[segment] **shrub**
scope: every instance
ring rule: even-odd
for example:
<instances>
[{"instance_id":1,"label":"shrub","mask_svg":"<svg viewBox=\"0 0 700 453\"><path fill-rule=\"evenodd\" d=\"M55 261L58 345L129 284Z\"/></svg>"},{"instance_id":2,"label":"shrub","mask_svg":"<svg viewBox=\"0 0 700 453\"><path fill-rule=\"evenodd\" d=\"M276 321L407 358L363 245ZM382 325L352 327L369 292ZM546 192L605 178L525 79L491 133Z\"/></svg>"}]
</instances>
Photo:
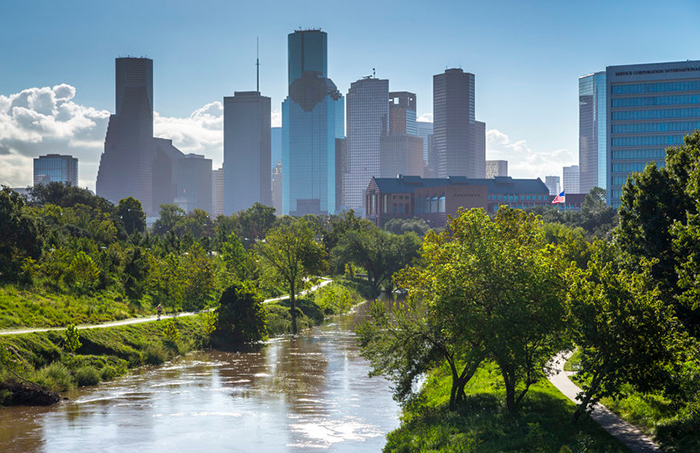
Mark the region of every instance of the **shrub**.
<instances>
[{"instance_id":1,"label":"shrub","mask_svg":"<svg viewBox=\"0 0 700 453\"><path fill-rule=\"evenodd\" d=\"M78 386L82 386L95 385L99 384L100 380L100 372L95 367L91 366L83 366L76 371L75 376L76 381Z\"/></svg>"},{"instance_id":2,"label":"shrub","mask_svg":"<svg viewBox=\"0 0 700 453\"><path fill-rule=\"evenodd\" d=\"M118 376L118 372L116 368L110 365L106 365L101 371L101 380L105 381L109 381L113 379Z\"/></svg>"},{"instance_id":3,"label":"shrub","mask_svg":"<svg viewBox=\"0 0 700 453\"><path fill-rule=\"evenodd\" d=\"M54 362L37 371L32 380L42 386L54 391L64 391L68 390L74 386L74 384L70 370L66 365L60 362Z\"/></svg>"},{"instance_id":4,"label":"shrub","mask_svg":"<svg viewBox=\"0 0 700 453\"><path fill-rule=\"evenodd\" d=\"M156 365L164 363L168 359L168 354L166 350L159 344L150 343L146 348L144 352L144 362L147 364Z\"/></svg>"}]
</instances>

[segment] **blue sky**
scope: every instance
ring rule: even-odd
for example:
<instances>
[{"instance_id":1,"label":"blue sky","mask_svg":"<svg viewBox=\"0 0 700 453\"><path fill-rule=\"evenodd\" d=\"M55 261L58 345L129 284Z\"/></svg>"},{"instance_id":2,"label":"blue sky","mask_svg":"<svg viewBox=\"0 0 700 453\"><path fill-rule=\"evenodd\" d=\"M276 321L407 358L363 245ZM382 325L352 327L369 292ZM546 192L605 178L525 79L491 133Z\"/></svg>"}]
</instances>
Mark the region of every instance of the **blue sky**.
<instances>
[{"instance_id":1,"label":"blue sky","mask_svg":"<svg viewBox=\"0 0 700 453\"><path fill-rule=\"evenodd\" d=\"M476 118L488 124L488 158L507 158L511 174L519 178L561 174L561 166L578 163L578 77L610 65L700 59L700 0L634 1L420 1L233 1L34 1L1 2L2 32L0 36L0 183L18 186L31 184L31 158L49 152L70 153L80 157L80 184L93 188L109 111L114 111L114 58L120 56L147 56L154 59L154 96L157 135L172 139L183 151L203 153L221 165L221 97L255 88L255 40L260 37L261 91L271 97L277 116L286 92L286 35L297 28L321 28L329 34L329 75L345 95L351 83L376 69L377 77L390 79L390 90L417 92L419 116L432 114L432 76L451 66L476 74Z\"/></svg>"}]
</instances>

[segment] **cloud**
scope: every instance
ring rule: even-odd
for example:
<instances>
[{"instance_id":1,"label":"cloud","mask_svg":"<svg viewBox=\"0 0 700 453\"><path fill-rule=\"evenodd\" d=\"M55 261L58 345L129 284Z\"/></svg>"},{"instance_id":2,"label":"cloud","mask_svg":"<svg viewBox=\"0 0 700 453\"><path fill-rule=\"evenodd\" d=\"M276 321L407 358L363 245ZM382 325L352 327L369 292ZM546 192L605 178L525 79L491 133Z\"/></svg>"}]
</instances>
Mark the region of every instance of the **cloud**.
<instances>
[{"instance_id":1,"label":"cloud","mask_svg":"<svg viewBox=\"0 0 700 453\"><path fill-rule=\"evenodd\" d=\"M281 127L282 123L281 110L277 109L273 109L271 113L271 127Z\"/></svg>"},{"instance_id":2,"label":"cloud","mask_svg":"<svg viewBox=\"0 0 700 453\"><path fill-rule=\"evenodd\" d=\"M548 175L561 175L563 167L577 164L577 157L566 149L559 149L548 151L540 151L536 152L529 148L525 140L513 141L504 133L495 129L487 130L486 139L486 160L508 160L508 175L518 178L543 178Z\"/></svg>"},{"instance_id":3,"label":"cloud","mask_svg":"<svg viewBox=\"0 0 700 453\"><path fill-rule=\"evenodd\" d=\"M428 122L432 123L433 121L433 114L431 113L426 113L417 118L417 121Z\"/></svg>"}]
</instances>

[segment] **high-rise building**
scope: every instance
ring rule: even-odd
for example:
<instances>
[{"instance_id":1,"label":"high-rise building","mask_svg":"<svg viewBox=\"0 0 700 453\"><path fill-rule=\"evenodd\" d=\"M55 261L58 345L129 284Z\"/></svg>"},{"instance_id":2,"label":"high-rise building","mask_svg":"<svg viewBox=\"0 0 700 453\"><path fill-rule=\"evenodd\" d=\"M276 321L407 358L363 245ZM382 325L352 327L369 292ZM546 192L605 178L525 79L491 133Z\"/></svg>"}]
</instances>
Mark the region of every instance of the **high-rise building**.
<instances>
[{"instance_id":1,"label":"high-rise building","mask_svg":"<svg viewBox=\"0 0 700 453\"><path fill-rule=\"evenodd\" d=\"M380 177L395 177L400 174L407 175L422 176L424 164L423 155L423 139L418 136L418 128L416 120L416 94L408 92L390 92L389 97L389 133L381 136L380 143Z\"/></svg>"},{"instance_id":2,"label":"high-rise building","mask_svg":"<svg viewBox=\"0 0 700 453\"><path fill-rule=\"evenodd\" d=\"M364 192L371 178L380 174L380 138L387 133L389 118L389 80L366 77L352 83L346 98L347 122L347 168L345 178L343 207L348 210L353 209L361 216L364 212Z\"/></svg>"},{"instance_id":3,"label":"high-rise building","mask_svg":"<svg viewBox=\"0 0 700 453\"><path fill-rule=\"evenodd\" d=\"M563 189L567 195L572 194L578 194L583 192L580 189L580 183L579 166L573 165L574 166L563 167Z\"/></svg>"},{"instance_id":4,"label":"high-rise building","mask_svg":"<svg viewBox=\"0 0 700 453\"><path fill-rule=\"evenodd\" d=\"M486 177L487 179L498 177L503 177L508 176L508 162L505 160L487 160L485 163Z\"/></svg>"},{"instance_id":5,"label":"high-rise building","mask_svg":"<svg viewBox=\"0 0 700 453\"><path fill-rule=\"evenodd\" d=\"M560 177L558 176L546 176L545 179L545 185L548 187L550 196L551 195L557 195L561 192L560 185Z\"/></svg>"},{"instance_id":6,"label":"high-rise building","mask_svg":"<svg viewBox=\"0 0 700 453\"><path fill-rule=\"evenodd\" d=\"M271 166L273 171L277 164L281 162L282 150L282 127L271 127Z\"/></svg>"},{"instance_id":7,"label":"high-rise building","mask_svg":"<svg viewBox=\"0 0 700 453\"><path fill-rule=\"evenodd\" d=\"M272 205L275 209L277 215L282 215L282 194L283 186L282 181L283 177L282 170L282 164L280 160L275 166L273 170L272 177Z\"/></svg>"},{"instance_id":8,"label":"high-rise building","mask_svg":"<svg viewBox=\"0 0 700 453\"><path fill-rule=\"evenodd\" d=\"M174 201L179 206L186 212L189 213L196 209L200 209L208 213L212 213L212 159L206 159L203 155L189 153L178 161L177 186L177 196Z\"/></svg>"},{"instance_id":9,"label":"high-rise building","mask_svg":"<svg viewBox=\"0 0 700 453\"><path fill-rule=\"evenodd\" d=\"M601 72L579 77L579 160L580 182L579 190L583 193L587 193L594 187L600 187L606 190L607 171L606 162L607 138L606 117L606 72Z\"/></svg>"},{"instance_id":10,"label":"high-rise building","mask_svg":"<svg viewBox=\"0 0 700 453\"><path fill-rule=\"evenodd\" d=\"M78 182L78 159L70 155L48 154L33 159L33 185L45 184L51 182L59 182L72 185L77 188Z\"/></svg>"},{"instance_id":11,"label":"high-rise building","mask_svg":"<svg viewBox=\"0 0 700 453\"><path fill-rule=\"evenodd\" d=\"M271 186L271 99L262 95L257 91L252 92L235 92L233 97L224 97L224 214L230 215L238 211L247 209L257 202L267 206L272 206Z\"/></svg>"},{"instance_id":12,"label":"high-rise building","mask_svg":"<svg viewBox=\"0 0 700 453\"><path fill-rule=\"evenodd\" d=\"M417 135L423 139L423 158L425 162L425 165L429 165L429 147L432 142L433 126L433 122L420 121L416 121L417 129Z\"/></svg>"},{"instance_id":13,"label":"high-rise building","mask_svg":"<svg viewBox=\"0 0 700 453\"><path fill-rule=\"evenodd\" d=\"M220 215L224 215L224 171L223 167L212 171L212 209L211 216L216 217Z\"/></svg>"},{"instance_id":14,"label":"high-rise building","mask_svg":"<svg viewBox=\"0 0 700 453\"><path fill-rule=\"evenodd\" d=\"M648 163L654 162L659 166L665 166L666 147L683 144L683 137L700 128L700 61L687 61L678 62L613 66L606 67L607 115L607 192L608 202L614 207L619 207L622 188L630 173L642 171Z\"/></svg>"},{"instance_id":15,"label":"high-rise building","mask_svg":"<svg viewBox=\"0 0 700 453\"><path fill-rule=\"evenodd\" d=\"M434 75L433 83L434 144L438 161L437 166L437 177L460 176L465 176L469 178L485 178L485 124L475 120L475 79L474 74L464 72L460 69L448 69L442 74Z\"/></svg>"},{"instance_id":16,"label":"high-rise building","mask_svg":"<svg viewBox=\"0 0 700 453\"><path fill-rule=\"evenodd\" d=\"M183 157L182 153L173 146L170 140L153 138L153 60L146 58L116 58L116 85L115 114L110 116L105 142L104 152L101 156L96 185L97 194L116 204L119 200L130 196L139 200L147 216L157 215L161 203L172 203L176 195L177 161Z\"/></svg>"},{"instance_id":17,"label":"high-rise building","mask_svg":"<svg viewBox=\"0 0 700 453\"><path fill-rule=\"evenodd\" d=\"M335 164L336 138L344 138L344 100L336 86L327 76L327 34L319 30L298 30L288 35L288 96L282 104L282 168L284 173L283 182L283 213L294 215L333 213L335 209L336 199Z\"/></svg>"}]
</instances>

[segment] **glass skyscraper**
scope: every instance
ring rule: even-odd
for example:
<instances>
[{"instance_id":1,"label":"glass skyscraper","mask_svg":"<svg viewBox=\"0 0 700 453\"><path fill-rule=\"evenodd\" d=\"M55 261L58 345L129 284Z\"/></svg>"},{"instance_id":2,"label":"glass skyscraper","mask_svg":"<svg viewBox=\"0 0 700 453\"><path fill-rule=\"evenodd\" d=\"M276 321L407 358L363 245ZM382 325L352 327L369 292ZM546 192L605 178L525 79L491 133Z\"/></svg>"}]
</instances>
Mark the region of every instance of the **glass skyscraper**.
<instances>
[{"instance_id":1,"label":"glass skyscraper","mask_svg":"<svg viewBox=\"0 0 700 453\"><path fill-rule=\"evenodd\" d=\"M700 60L664 63L614 66L606 67L607 103L607 128L608 202L614 207L619 207L622 188L631 172L641 172L651 161L663 167L667 147L681 145L685 136L700 128Z\"/></svg>"},{"instance_id":2,"label":"glass skyscraper","mask_svg":"<svg viewBox=\"0 0 700 453\"><path fill-rule=\"evenodd\" d=\"M33 172L34 170L33 181L34 186L51 182L60 182L77 187L78 183L78 159L68 155L48 154L48 155L36 157L33 161Z\"/></svg>"},{"instance_id":3,"label":"glass skyscraper","mask_svg":"<svg viewBox=\"0 0 700 453\"><path fill-rule=\"evenodd\" d=\"M606 152L607 148L606 103L606 72L600 72L579 77L579 160L580 182L579 189L581 193L588 193L594 187L600 187L607 190L607 179Z\"/></svg>"},{"instance_id":4,"label":"glass skyscraper","mask_svg":"<svg viewBox=\"0 0 700 453\"><path fill-rule=\"evenodd\" d=\"M298 30L288 35L288 96L282 104L282 133L283 213L295 215L331 213L335 212L336 196L335 139L344 137L344 107L343 98L336 86L327 76L327 34L319 30Z\"/></svg>"}]
</instances>

